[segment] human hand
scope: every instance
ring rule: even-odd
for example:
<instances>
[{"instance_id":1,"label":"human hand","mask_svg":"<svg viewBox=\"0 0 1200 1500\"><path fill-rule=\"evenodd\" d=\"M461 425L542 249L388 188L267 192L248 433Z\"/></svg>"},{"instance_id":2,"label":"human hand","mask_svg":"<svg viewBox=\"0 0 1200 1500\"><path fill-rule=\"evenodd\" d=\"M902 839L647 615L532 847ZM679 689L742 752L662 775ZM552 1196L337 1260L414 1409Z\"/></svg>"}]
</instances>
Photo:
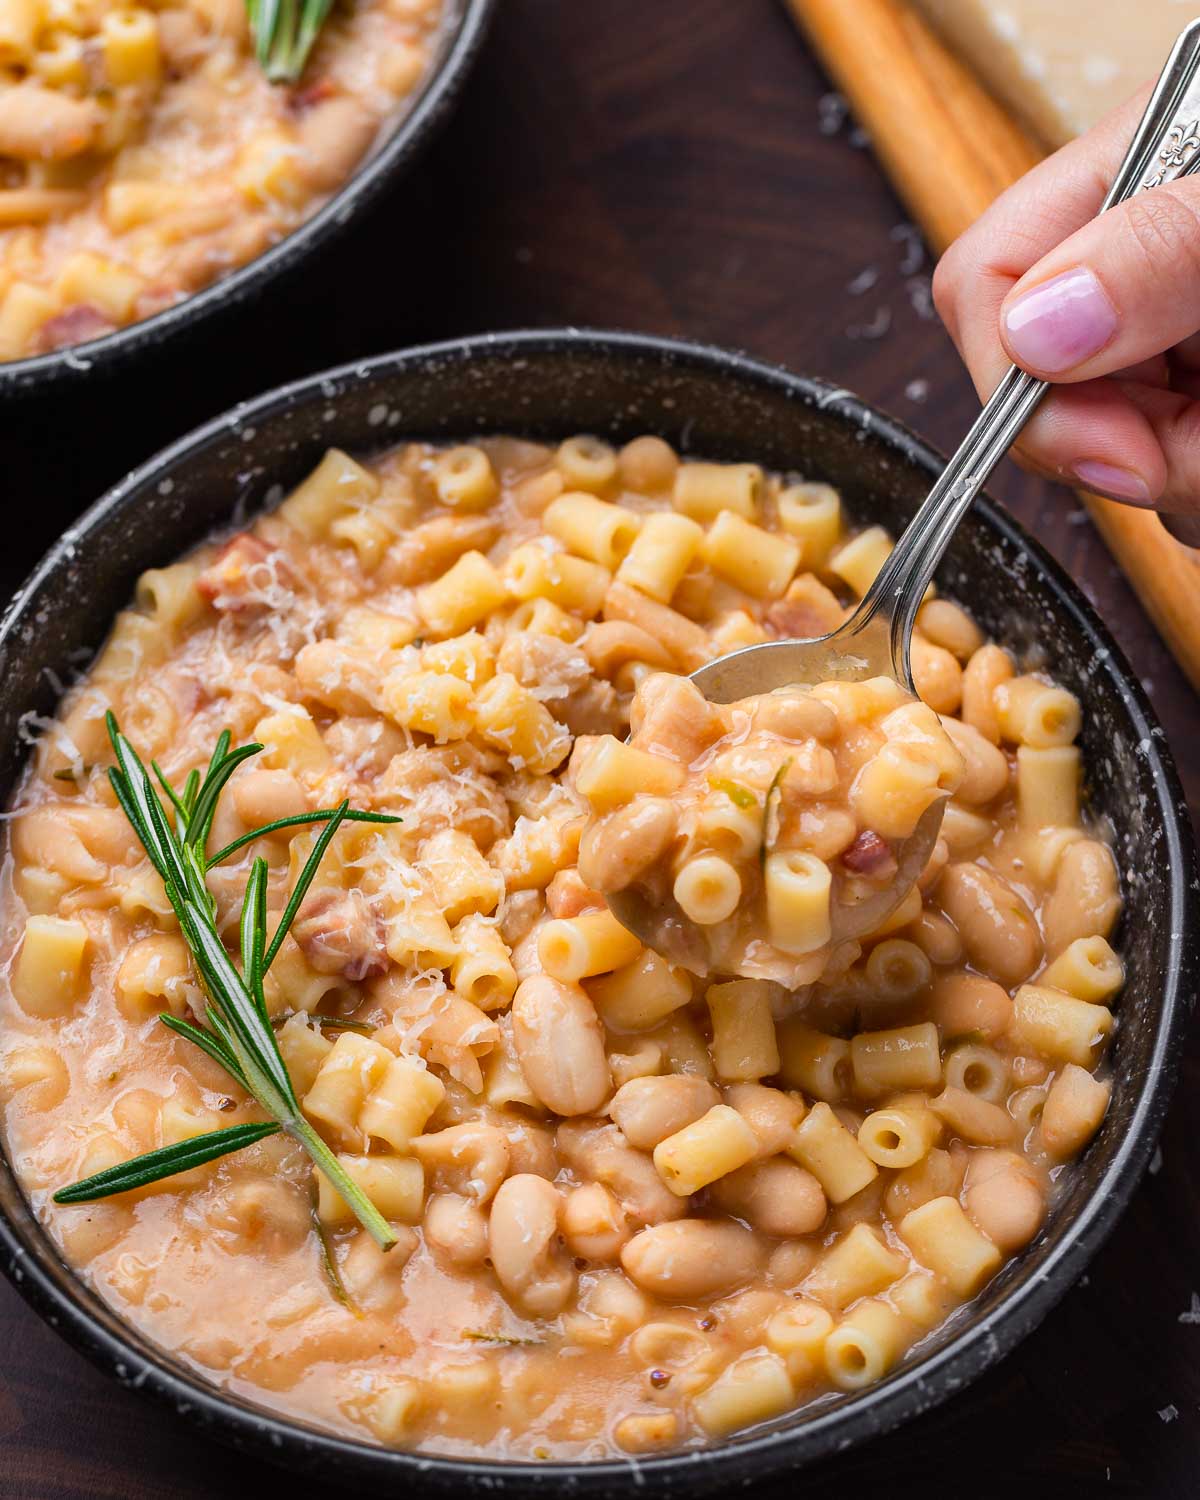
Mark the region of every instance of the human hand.
<instances>
[{"instance_id":1,"label":"human hand","mask_svg":"<svg viewBox=\"0 0 1200 1500\"><path fill-rule=\"evenodd\" d=\"M1168 530L1187 545L1200 546L1200 174L1147 190L1095 219L1146 105L1144 93L1037 167L1006 192L945 254L934 277L934 299L983 400L991 395L1010 361L1058 386L1027 427L1014 453L1035 471L1133 505L1158 509Z\"/></svg>"}]
</instances>

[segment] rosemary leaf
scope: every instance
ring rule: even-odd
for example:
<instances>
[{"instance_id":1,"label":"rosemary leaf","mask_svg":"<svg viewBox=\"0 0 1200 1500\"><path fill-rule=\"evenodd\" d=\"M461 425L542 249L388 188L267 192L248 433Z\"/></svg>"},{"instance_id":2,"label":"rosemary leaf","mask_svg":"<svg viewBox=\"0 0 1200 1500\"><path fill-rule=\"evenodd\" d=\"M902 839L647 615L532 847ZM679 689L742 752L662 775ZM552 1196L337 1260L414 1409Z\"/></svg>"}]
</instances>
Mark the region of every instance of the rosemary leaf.
<instances>
[{"instance_id":1,"label":"rosemary leaf","mask_svg":"<svg viewBox=\"0 0 1200 1500\"><path fill-rule=\"evenodd\" d=\"M190 772L186 782L182 800L189 816L194 807L201 783L201 778L198 770L194 769Z\"/></svg>"},{"instance_id":2,"label":"rosemary leaf","mask_svg":"<svg viewBox=\"0 0 1200 1500\"><path fill-rule=\"evenodd\" d=\"M369 1023L316 1012L289 1011L272 1017L273 1026L278 1029L299 1014L320 1031L350 1031L364 1035L372 1035L379 1027Z\"/></svg>"},{"instance_id":3,"label":"rosemary leaf","mask_svg":"<svg viewBox=\"0 0 1200 1500\"><path fill-rule=\"evenodd\" d=\"M203 851L214 818L220 793L240 764L261 752L263 745L255 743L244 746L225 755L219 764L212 768L204 781L188 822L187 842Z\"/></svg>"},{"instance_id":4,"label":"rosemary leaf","mask_svg":"<svg viewBox=\"0 0 1200 1500\"><path fill-rule=\"evenodd\" d=\"M221 996L221 1014L228 1027L232 1046L252 1091L272 1113L298 1112L299 1105L273 1033L229 957L214 927L197 922L200 912L190 903L187 910L191 918L192 933L185 932L195 960L211 996L216 991ZM269 1097L268 1088L277 1092L279 1102Z\"/></svg>"},{"instance_id":5,"label":"rosemary leaf","mask_svg":"<svg viewBox=\"0 0 1200 1500\"><path fill-rule=\"evenodd\" d=\"M83 764L78 773L72 768L63 768L52 772L53 779L69 783L78 786L81 780L85 780L94 768L89 765Z\"/></svg>"},{"instance_id":6,"label":"rosemary leaf","mask_svg":"<svg viewBox=\"0 0 1200 1500\"><path fill-rule=\"evenodd\" d=\"M54 1203L65 1204L88 1202L144 1186L217 1159L280 1132L280 1124L272 1122L241 1124L206 1133L138 1156L79 1181L54 1193Z\"/></svg>"},{"instance_id":7,"label":"rosemary leaf","mask_svg":"<svg viewBox=\"0 0 1200 1500\"><path fill-rule=\"evenodd\" d=\"M253 863L244 896L240 930L242 970L252 997L258 1006L263 1018L269 1023L263 983L265 970L264 953L268 867L265 859L259 857Z\"/></svg>"},{"instance_id":8,"label":"rosemary leaf","mask_svg":"<svg viewBox=\"0 0 1200 1500\"><path fill-rule=\"evenodd\" d=\"M266 952L264 967L269 968L282 944L327 849L348 811L348 802L344 801L335 811L322 832L300 874L269 947Z\"/></svg>"},{"instance_id":9,"label":"rosemary leaf","mask_svg":"<svg viewBox=\"0 0 1200 1500\"><path fill-rule=\"evenodd\" d=\"M165 1011L159 1018L162 1024L196 1045L220 1065L249 1092L248 1087L235 1057L225 1041L219 1036Z\"/></svg>"},{"instance_id":10,"label":"rosemary leaf","mask_svg":"<svg viewBox=\"0 0 1200 1500\"><path fill-rule=\"evenodd\" d=\"M334 1297L357 1318L362 1318L362 1312L350 1295L340 1271L326 1227L319 1217L315 1193L311 1205L311 1218L317 1241L322 1268Z\"/></svg>"},{"instance_id":11,"label":"rosemary leaf","mask_svg":"<svg viewBox=\"0 0 1200 1500\"><path fill-rule=\"evenodd\" d=\"M360 1034L369 1036L379 1029L378 1026L365 1022L317 1013L312 1013L310 1018L317 1026L321 1030L351 1031Z\"/></svg>"},{"instance_id":12,"label":"rosemary leaf","mask_svg":"<svg viewBox=\"0 0 1200 1500\"><path fill-rule=\"evenodd\" d=\"M245 0L260 66L271 82L295 82L300 76L331 7L332 0Z\"/></svg>"},{"instance_id":13,"label":"rosemary leaf","mask_svg":"<svg viewBox=\"0 0 1200 1500\"><path fill-rule=\"evenodd\" d=\"M232 854L262 837L286 828L330 820L336 815L337 809L323 809L314 812L289 816L261 826L237 838L214 855L207 859L207 866L211 868L221 863ZM403 822L399 816L384 814L374 814L348 809L343 820L383 824L393 824Z\"/></svg>"},{"instance_id":14,"label":"rosemary leaf","mask_svg":"<svg viewBox=\"0 0 1200 1500\"><path fill-rule=\"evenodd\" d=\"M169 798L176 811L177 817L183 821L181 827L185 827L190 815L190 809L186 803L176 792L156 760L152 760L151 767L160 784Z\"/></svg>"},{"instance_id":15,"label":"rosemary leaf","mask_svg":"<svg viewBox=\"0 0 1200 1500\"><path fill-rule=\"evenodd\" d=\"M298 35L293 45L290 61L294 76L298 78L303 69L321 28L332 6L332 0L304 0L301 9L301 20Z\"/></svg>"}]
</instances>

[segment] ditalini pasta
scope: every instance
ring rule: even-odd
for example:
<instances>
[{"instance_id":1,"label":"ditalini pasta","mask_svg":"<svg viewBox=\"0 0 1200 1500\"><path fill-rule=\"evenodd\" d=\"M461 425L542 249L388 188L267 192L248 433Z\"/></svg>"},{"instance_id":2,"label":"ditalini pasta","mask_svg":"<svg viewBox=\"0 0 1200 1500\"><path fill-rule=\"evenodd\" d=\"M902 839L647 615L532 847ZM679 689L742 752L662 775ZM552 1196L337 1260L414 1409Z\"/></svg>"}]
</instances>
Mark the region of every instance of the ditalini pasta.
<instances>
[{"instance_id":1,"label":"ditalini pasta","mask_svg":"<svg viewBox=\"0 0 1200 1500\"><path fill-rule=\"evenodd\" d=\"M1062 1171L1102 1124L1110 1095L1102 1064L1122 983L1117 865L1086 813L1075 698L1010 656L947 598L924 603L914 659L920 703L885 682L819 685L714 709L680 675L739 643L833 628L889 552L884 530L853 530L829 486L738 464L686 461L653 436L616 448L584 435L554 449L502 437L445 449L410 444L367 464L334 450L271 515L146 574L89 672L68 692L15 798L2 890L0 1086L7 1149L35 1209L67 1258L120 1314L213 1380L348 1435L430 1452L576 1458L694 1446L879 1379L1040 1231ZM55 1189L152 1148L256 1117L231 1078L157 1019L202 1014L205 998L171 909L107 783L107 710L179 786L224 729L265 748L232 778L210 838L221 849L254 828L341 802L403 821L340 828L267 977L265 996L303 1113L390 1224L397 1244L384 1254L284 1136L96 1204L55 1206ZM239 901L253 855L267 860L267 912L282 912L318 836L313 826L285 825L212 870L219 926L236 949ZM655 890L714 940L704 978L645 947L612 916L603 897L649 875ZM869 936L839 936L838 907L893 876L893 847L934 798L951 798L942 837L916 885ZM350 1306L330 1287L314 1213Z\"/></svg>"},{"instance_id":2,"label":"ditalini pasta","mask_svg":"<svg viewBox=\"0 0 1200 1500\"><path fill-rule=\"evenodd\" d=\"M353 1L328 21L300 83L270 84L256 63L244 5L238 0L174 0L146 7L103 0L67 5L51 0L5 0L0 7L0 360L10 360L84 342L168 307L267 249L315 210L344 182L427 72L443 7L441 0ZM480 504L479 480L449 457L438 484L447 502Z\"/></svg>"}]
</instances>

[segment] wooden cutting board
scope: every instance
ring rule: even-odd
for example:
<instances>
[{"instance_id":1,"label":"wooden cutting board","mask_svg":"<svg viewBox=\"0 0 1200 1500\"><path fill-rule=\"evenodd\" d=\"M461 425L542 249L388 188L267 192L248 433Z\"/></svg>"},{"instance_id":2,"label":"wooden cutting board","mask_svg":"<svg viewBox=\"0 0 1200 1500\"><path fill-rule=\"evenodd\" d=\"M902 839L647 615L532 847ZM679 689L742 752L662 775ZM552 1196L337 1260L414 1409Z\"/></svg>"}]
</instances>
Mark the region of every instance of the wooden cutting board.
<instances>
[{"instance_id":1,"label":"wooden cutting board","mask_svg":"<svg viewBox=\"0 0 1200 1500\"><path fill-rule=\"evenodd\" d=\"M908 2L901 0L785 0L871 140L874 151L909 210L939 253L986 209L993 200L1044 156L1044 151ZM1082 500L1104 540L1130 580L1146 610L1195 688L1200 692L1200 552L1173 541L1154 515L1081 492Z\"/></svg>"}]
</instances>

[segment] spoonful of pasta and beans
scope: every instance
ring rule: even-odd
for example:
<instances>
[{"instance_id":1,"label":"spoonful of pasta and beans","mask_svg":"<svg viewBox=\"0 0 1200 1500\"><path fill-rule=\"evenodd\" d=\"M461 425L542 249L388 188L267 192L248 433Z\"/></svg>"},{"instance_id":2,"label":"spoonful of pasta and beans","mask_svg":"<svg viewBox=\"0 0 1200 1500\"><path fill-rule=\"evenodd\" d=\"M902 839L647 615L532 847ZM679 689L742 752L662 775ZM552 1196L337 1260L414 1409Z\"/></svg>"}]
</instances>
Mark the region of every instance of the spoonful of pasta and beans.
<instances>
[{"instance_id":1,"label":"spoonful of pasta and beans","mask_svg":"<svg viewBox=\"0 0 1200 1500\"><path fill-rule=\"evenodd\" d=\"M878 929L912 891L934 854L944 804L964 775L963 757L934 711L916 698L911 687L886 672L839 681L823 666L816 686L797 686L792 663L809 645L782 641L736 653L687 678L661 673L645 678L633 699L630 740L601 739L581 746L574 778L592 813L580 846L579 872L586 885L603 893L616 918L667 959L700 974L723 972L801 987L854 960L857 936ZM746 686L745 670L776 669L777 659L788 685L720 700L723 681Z\"/></svg>"},{"instance_id":2,"label":"spoonful of pasta and beans","mask_svg":"<svg viewBox=\"0 0 1200 1500\"><path fill-rule=\"evenodd\" d=\"M811 639L778 639L747 646L703 665L688 678L657 674L642 680L633 699L629 741L607 737L578 744L574 783L591 807L579 854L579 873L630 931L669 960L697 973L722 972L799 987L840 972L857 954L856 939L897 918L925 873L936 875L942 812L965 776L979 771L964 760L961 726L940 717L916 695L911 656L914 625L934 573L961 518L1051 387L1014 366L1009 370L848 619L834 633ZM1191 105L1170 68L1158 86L1101 212L1163 179L1151 169ZM753 580L788 566L787 542L768 538L745 519L743 494L731 492L708 534L709 553L725 550L724 573ZM1062 744L1074 733L1074 698L1027 677L1028 692L1012 710L1035 720L1033 743ZM1175 175L1200 168L1197 153Z\"/></svg>"}]
</instances>

